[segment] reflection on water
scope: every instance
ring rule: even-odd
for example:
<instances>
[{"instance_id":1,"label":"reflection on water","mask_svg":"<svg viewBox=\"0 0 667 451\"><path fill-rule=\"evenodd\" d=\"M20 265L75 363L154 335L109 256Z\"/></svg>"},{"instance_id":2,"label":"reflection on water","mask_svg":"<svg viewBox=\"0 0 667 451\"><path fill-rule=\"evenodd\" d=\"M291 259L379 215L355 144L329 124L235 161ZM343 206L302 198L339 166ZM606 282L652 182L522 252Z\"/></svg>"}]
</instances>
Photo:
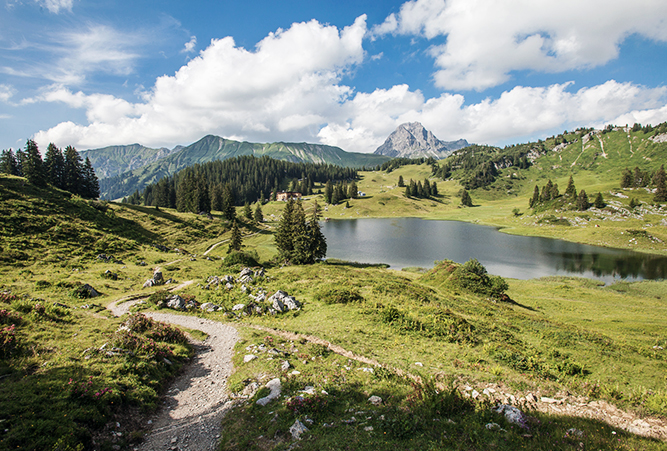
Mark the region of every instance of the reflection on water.
<instances>
[{"instance_id":1,"label":"reflection on water","mask_svg":"<svg viewBox=\"0 0 667 451\"><path fill-rule=\"evenodd\" d=\"M611 282L618 279L636 280L665 278L667 271L667 257L622 250L598 247L545 238L516 236L500 233L495 228L455 221L439 221L414 218L374 219L336 220L322 223L322 230L327 239L328 250L327 257L369 263L388 263L393 270L409 266L432 267L436 260L448 259L461 263L475 257L485 265L490 273L512 278L527 279L553 275L575 275Z\"/></svg>"}]
</instances>

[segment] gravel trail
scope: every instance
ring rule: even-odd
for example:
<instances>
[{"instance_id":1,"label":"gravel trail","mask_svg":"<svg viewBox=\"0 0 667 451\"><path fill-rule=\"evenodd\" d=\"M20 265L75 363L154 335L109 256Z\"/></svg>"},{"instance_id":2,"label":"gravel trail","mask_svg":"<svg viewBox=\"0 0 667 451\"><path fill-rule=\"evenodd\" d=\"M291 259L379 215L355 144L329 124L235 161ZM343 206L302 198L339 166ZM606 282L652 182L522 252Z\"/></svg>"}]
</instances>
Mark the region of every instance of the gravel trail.
<instances>
[{"instance_id":1,"label":"gravel trail","mask_svg":"<svg viewBox=\"0 0 667 451\"><path fill-rule=\"evenodd\" d=\"M185 366L183 371L170 386L158 411L145 421L150 421L152 428L141 445L133 448L139 451L164 450L214 450L220 436L219 428L223 416L233 405L229 400L226 388L226 381L234 369L231 360L234 345L239 338L237 331L232 327L215 321L189 316L167 313L143 312L147 316L156 320L192 329L200 330L209 335L204 342L192 341L196 353L191 363ZM107 307L117 316L124 315L138 299L118 305L118 300Z\"/></svg>"}]
</instances>

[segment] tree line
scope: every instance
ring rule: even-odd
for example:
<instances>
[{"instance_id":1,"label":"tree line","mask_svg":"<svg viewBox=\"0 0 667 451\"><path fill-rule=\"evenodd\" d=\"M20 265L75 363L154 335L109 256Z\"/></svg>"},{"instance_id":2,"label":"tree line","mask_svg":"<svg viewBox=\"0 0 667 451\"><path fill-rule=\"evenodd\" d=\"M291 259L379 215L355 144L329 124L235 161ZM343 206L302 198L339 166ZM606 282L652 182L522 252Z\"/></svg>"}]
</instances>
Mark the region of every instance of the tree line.
<instances>
[{"instance_id":1,"label":"tree line","mask_svg":"<svg viewBox=\"0 0 667 451\"><path fill-rule=\"evenodd\" d=\"M81 196L85 198L98 198L100 194L99 182L88 156L84 161L77 150L71 146L67 146L64 152L52 143L48 145L44 160L34 140L27 140L25 150L19 149L15 152L11 149L2 151L0 158L0 172L25 178L31 183L37 186L44 187L48 184Z\"/></svg>"},{"instance_id":2,"label":"tree line","mask_svg":"<svg viewBox=\"0 0 667 451\"><path fill-rule=\"evenodd\" d=\"M425 178L423 183L420 181L415 182L412 178L406 186L402 174L398 180L398 187L405 187L405 196L408 197L419 198L423 198L427 199L433 196L438 196L437 183L435 182L429 182L428 178Z\"/></svg>"},{"instance_id":3,"label":"tree line","mask_svg":"<svg viewBox=\"0 0 667 451\"><path fill-rule=\"evenodd\" d=\"M582 189L578 194L572 175L570 177L565 191L562 196L559 192L558 185L554 183L549 179L540 192L539 185L535 186L533 194L529 201L529 207L535 209L552 205L552 201L558 200L564 205L569 203L575 208L580 211L588 210L592 206L599 208L604 208L606 204L600 191L591 205L587 193Z\"/></svg>"},{"instance_id":4,"label":"tree line","mask_svg":"<svg viewBox=\"0 0 667 451\"><path fill-rule=\"evenodd\" d=\"M207 212L213 210L225 212L235 207L258 201L275 200L278 191L286 189L299 192L303 195L313 194L314 183L353 180L357 178L357 170L328 164L296 163L273 159L269 157L240 156L240 157L194 165L184 169L171 176L164 177L155 183L146 186L142 192L137 191L123 200L124 202L149 206L175 208L180 211Z\"/></svg>"},{"instance_id":5,"label":"tree line","mask_svg":"<svg viewBox=\"0 0 667 451\"><path fill-rule=\"evenodd\" d=\"M663 202L667 201L667 188L666 186L664 164L659 169L652 174L647 171L642 171L639 167L635 167L632 171L627 168L625 168L621 176L621 188L640 188L653 186L655 189L654 202Z\"/></svg>"}]
</instances>

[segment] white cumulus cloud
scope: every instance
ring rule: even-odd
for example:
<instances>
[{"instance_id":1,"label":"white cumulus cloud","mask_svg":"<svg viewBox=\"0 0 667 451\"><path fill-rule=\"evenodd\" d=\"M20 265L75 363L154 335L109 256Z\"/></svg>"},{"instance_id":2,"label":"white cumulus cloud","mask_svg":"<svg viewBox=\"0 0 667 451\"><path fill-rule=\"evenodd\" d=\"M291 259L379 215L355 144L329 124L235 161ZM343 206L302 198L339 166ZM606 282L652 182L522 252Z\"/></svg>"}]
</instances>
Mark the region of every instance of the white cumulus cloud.
<instances>
[{"instance_id":1,"label":"white cumulus cloud","mask_svg":"<svg viewBox=\"0 0 667 451\"><path fill-rule=\"evenodd\" d=\"M447 42L433 46L430 50L437 68L434 77L437 86L454 90L483 90L504 83L510 79L512 71L529 71L556 72L600 66L617 57L620 45L625 38L635 33L653 40L667 42L667 2L652 0L637 0L630 5L625 0L561 0L557 2L550 0L415 0L404 3L398 14L392 14L381 24L372 29L371 34L374 38L388 34L424 36L427 40L443 36Z\"/></svg>"},{"instance_id":2,"label":"white cumulus cloud","mask_svg":"<svg viewBox=\"0 0 667 451\"><path fill-rule=\"evenodd\" d=\"M186 42L183 49L182 48L181 53L190 53L194 51L197 41L197 40L196 36L191 36L190 41Z\"/></svg>"}]
</instances>

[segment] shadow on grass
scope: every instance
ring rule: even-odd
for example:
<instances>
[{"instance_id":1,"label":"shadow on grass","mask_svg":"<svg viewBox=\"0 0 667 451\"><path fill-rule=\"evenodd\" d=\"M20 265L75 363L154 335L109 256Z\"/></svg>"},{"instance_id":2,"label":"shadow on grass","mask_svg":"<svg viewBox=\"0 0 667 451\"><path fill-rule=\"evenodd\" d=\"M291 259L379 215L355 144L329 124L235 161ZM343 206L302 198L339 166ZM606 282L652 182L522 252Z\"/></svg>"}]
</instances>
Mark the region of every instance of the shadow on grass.
<instances>
[{"instance_id":1,"label":"shadow on grass","mask_svg":"<svg viewBox=\"0 0 667 451\"><path fill-rule=\"evenodd\" d=\"M333 266L345 266L359 268L389 268L390 266L389 264L381 263L371 263L353 262L332 258L330 258L325 261L325 264Z\"/></svg>"}]
</instances>

